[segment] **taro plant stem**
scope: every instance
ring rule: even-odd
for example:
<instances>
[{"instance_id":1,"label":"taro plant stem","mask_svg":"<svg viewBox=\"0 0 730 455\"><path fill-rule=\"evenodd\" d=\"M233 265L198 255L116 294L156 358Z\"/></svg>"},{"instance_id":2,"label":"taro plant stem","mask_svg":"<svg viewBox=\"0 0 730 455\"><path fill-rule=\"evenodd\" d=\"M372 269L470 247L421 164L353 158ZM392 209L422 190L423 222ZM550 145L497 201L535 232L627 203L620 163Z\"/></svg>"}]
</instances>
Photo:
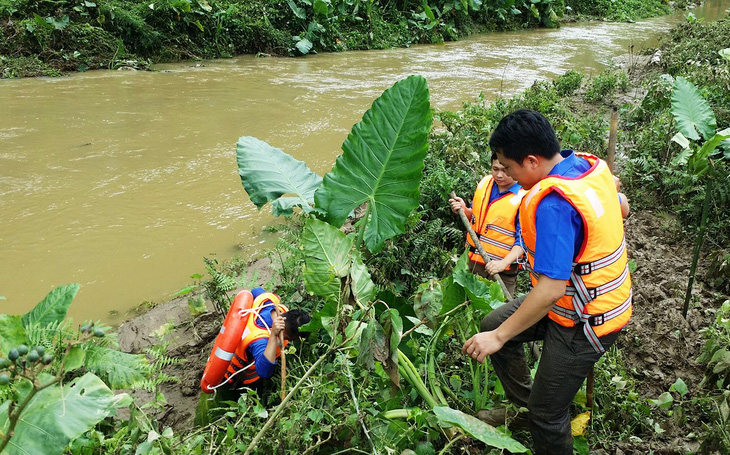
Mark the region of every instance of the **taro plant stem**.
<instances>
[{"instance_id":1,"label":"taro plant stem","mask_svg":"<svg viewBox=\"0 0 730 455\"><path fill-rule=\"evenodd\" d=\"M709 172L705 192L705 196L703 206L699 231L696 239L692 262L689 274L689 280L684 302L682 315L686 318L688 312L689 304L695 276L696 268L707 224L710 200L713 186L713 174Z\"/></svg>"}]
</instances>

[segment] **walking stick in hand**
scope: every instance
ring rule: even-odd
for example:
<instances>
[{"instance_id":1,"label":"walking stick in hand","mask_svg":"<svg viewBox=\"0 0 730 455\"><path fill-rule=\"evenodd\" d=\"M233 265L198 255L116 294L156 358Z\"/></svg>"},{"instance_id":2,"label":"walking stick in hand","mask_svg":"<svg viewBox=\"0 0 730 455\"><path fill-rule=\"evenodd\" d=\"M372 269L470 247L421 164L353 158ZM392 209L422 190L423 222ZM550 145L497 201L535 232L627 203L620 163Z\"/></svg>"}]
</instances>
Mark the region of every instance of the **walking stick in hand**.
<instances>
[{"instance_id":1,"label":"walking stick in hand","mask_svg":"<svg viewBox=\"0 0 730 455\"><path fill-rule=\"evenodd\" d=\"M466 228L480 256L484 259L485 265L489 263L490 260L482 246L478 236L472 227L462 207L459 207L459 216L463 224ZM499 284L504 294L507 301L512 300L512 297L498 273L490 276L491 279ZM452 199L456 199L456 193L453 191L449 194Z\"/></svg>"},{"instance_id":2,"label":"walking stick in hand","mask_svg":"<svg viewBox=\"0 0 730 455\"><path fill-rule=\"evenodd\" d=\"M284 335L283 331L278 333L281 356L281 367L282 365L281 374L281 400L283 401L286 396L285 386L286 376L286 357L284 343ZM276 309L277 314L279 317L283 317L280 312Z\"/></svg>"}]
</instances>

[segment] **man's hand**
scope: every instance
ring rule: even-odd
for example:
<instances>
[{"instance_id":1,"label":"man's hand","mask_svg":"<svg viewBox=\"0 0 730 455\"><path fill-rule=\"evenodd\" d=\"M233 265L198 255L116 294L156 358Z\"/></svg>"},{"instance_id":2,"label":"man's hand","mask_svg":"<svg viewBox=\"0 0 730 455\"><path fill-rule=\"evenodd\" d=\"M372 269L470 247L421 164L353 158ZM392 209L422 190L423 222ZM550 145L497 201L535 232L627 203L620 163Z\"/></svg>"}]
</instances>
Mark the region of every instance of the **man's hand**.
<instances>
[{"instance_id":1,"label":"man's hand","mask_svg":"<svg viewBox=\"0 0 730 455\"><path fill-rule=\"evenodd\" d=\"M272 311L271 315L272 317L272 324L270 338L278 338L279 334L285 329L285 318L279 315L277 311Z\"/></svg>"},{"instance_id":2,"label":"man's hand","mask_svg":"<svg viewBox=\"0 0 730 455\"><path fill-rule=\"evenodd\" d=\"M465 212L467 208L466 204L462 198L457 196L455 198L451 198L450 197L449 202L451 206L451 209L454 214L458 214L459 213L459 209L463 209Z\"/></svg>"},{"instance_id":3,"label":"man's hand","mask_svg":"<svg viewBox=\"0 0 730 455\"><path fill-rule=\"evenodd\" d=\"M510 265L510 262L506 262L503 258L503 260L492 260L488 262L485 266L486 271L491 275L494 275L503 271Z\"/></svg>"},{"instance_id":4,"label":"man's hand","mask_svg":"<svg viewBox=\"0 0 730 455\"><path fill-rule=\"evenodd\" d=\"M493 354L500 350L503 346L504 342L499 340L494 331L478 333L467 340L462 349L462 353L467 355L478 362L483 363L485 358L489 355Z\"/></svg>"}]
</instances>

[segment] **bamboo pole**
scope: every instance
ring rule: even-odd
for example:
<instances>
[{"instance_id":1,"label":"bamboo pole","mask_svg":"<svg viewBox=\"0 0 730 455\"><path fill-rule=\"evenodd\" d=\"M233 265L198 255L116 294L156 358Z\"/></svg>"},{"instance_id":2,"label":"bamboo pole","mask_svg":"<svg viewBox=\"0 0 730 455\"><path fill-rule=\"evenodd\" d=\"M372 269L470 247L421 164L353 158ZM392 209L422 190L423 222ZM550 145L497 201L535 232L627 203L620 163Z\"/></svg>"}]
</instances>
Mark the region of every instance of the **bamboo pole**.
<instances>
[{"instance_id":1,"label":"bamboo pole","mask_svg":"<svg viewBox=\"0 0 730 455\"><path fill-rule=\"evenodd\" d=\"M459 216L463 224L466 228L474 243L480 256L484 259L486 265L491 261L481 245L478 235L476 234L464 212L463 208L459 208ZM498 273L490 276L491 279L499 284L508 302L512 297ZM452 199L456 199L456 195L453 190L450 194Z\"/></svg>"}]
</instances>

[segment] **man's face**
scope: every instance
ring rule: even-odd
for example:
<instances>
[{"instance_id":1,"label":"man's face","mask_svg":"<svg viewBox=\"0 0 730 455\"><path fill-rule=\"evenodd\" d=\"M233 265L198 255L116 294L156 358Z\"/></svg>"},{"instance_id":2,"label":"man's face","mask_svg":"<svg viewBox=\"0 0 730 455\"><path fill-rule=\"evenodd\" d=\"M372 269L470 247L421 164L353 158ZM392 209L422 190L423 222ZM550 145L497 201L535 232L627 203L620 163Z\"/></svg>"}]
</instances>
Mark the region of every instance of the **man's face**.
<instances>
[{"instance_id":1,"label":"man's face","mask_svg":"<svg viewBox=\"0 0 730 455\"><path fill-rule=\"evenodd\" d=\"M535 158L531 156L526 157L521 164L516 161L505 157L501 152L497 151L498 159L502 166L506 174L521 185L524 189L528 190L537 183L540 179L539 173L535 171L537 162Z\"/></svg>"},{"instance_id":2,"label":"man's face","mask_svg":"<svg viewBox=\"0 0 730 455\"><path fill-rule=\"evenodd\" d=\"M491 174L498 186L503 187L509 187L513 185L515 181L505 170L505 167L501 164L499 160L496 159L492 161Z\"/></svg>"}]
</instances>

